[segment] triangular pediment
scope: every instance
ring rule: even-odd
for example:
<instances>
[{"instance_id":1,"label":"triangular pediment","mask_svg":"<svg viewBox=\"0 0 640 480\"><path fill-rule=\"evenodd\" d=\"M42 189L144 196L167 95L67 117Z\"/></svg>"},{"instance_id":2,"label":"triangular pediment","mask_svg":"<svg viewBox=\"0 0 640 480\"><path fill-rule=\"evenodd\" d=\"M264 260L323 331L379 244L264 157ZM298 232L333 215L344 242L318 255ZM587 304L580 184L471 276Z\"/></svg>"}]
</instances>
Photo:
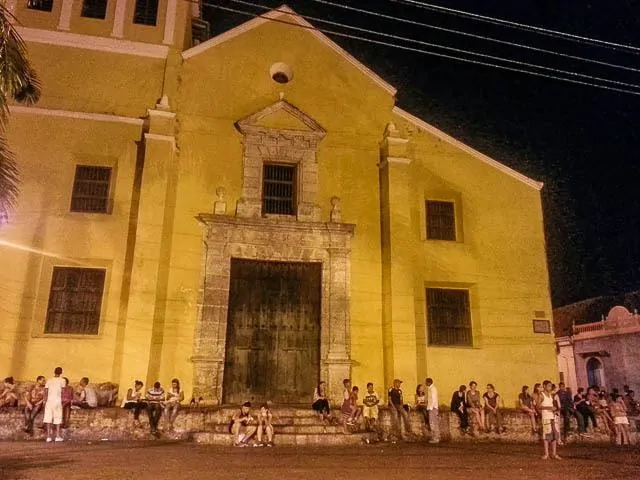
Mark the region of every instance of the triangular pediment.
<instances>
[{"instance_id":1,"label":"triangular pediment","mask_svg":"<svg viewBox=\"0 0 640 480\"><path fill-rule=\"evenodd\" d=\"M269 22L276 22L282 25L289 25L295 28L301 28L308 32L320 42L335 52L377 85L393 96L397 93L395 88L333 41L287 5L282 5L240 25L187 50L181 53L185 60L198 55L214 47L253 30Z\"/></svg>"},{"instance_id":2,"label":"triangular pediment","mask_svg":"<svg viewBox=\"0 0 640 480\"><path fill-rule=\"evenodd\" d=\"M326 131L311 117L293 105L283 99L238 121L236 125L240 132L245 133L257 130L272 130L298 132L302 132L306 134L321 137L325 135Z\"/></svg>"}]
</instances>

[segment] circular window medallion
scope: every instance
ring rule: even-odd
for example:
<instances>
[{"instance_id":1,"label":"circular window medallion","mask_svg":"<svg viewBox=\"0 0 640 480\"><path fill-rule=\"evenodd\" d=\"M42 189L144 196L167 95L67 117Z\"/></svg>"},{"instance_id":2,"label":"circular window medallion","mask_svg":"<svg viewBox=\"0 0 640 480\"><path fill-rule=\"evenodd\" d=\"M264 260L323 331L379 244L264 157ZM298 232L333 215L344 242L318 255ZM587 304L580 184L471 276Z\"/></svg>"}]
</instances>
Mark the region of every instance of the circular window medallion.
<instances>
[{"instance_id":1,"label":"circular window medallion","mask_svg":"<svg viewBox=\"0 0 640 480\"><path fill-rule=\"evenodd\" d=\"M293 79L293 72L290 66L281 62L279 62L272 65L270 69L270 75L272 79L276 82L281 84L285 84L289 82Z\"/></svg>"}]
</instances>

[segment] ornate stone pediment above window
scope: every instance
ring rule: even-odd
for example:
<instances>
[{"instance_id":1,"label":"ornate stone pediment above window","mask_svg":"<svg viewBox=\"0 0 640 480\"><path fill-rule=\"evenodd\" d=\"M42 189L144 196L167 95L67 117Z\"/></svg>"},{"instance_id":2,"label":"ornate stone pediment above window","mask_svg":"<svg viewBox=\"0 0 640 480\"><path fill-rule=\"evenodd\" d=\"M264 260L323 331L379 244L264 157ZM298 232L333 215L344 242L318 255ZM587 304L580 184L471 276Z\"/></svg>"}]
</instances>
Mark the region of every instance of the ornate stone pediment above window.
<instances>
[{"instance_id":1,"label":"ornate stone pediment above window","mask_svg":"<svg viewBox=\"0 0 640 480\"><path fill-rule=\"evenodd\" d=\"M281 100L236 122L236 127L244 137L242 197L237 202L236 217L275 217L310 222L320 222L320 209L316 202L316 193L318 189L318 169L316 153L319 144L327 132L315 120L288 102Z\"/></svg>"}]
</instances>

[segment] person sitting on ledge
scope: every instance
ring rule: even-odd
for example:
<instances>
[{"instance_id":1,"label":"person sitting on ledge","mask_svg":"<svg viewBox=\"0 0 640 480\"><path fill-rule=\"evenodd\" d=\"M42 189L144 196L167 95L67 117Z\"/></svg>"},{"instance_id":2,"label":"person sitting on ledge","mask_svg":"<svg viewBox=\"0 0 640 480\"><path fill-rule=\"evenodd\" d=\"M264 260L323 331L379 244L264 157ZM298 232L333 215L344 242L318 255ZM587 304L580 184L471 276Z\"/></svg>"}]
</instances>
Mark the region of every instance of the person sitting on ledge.
<instances>
[{"instance_id":1,"label":"person sitting on ledge","mask_svg":"<svg viewBox=\"0 0 640 480\"><path fill-rule=\"evenodd\" d=\"M274 429L272 422L273 415L266 403L264 403L260 408L258 415L257 436L257 443L254 444L255 447L260 447L265 445L272 448L273 444ZM266 436L266 445L263 441L263 436Z\"/></svg>"},{"instance_id":2,"label":"person sitting on ledge","mask_svg":"<svg viewBox=\"0 0 640 480\"><path fill-rule=\"evenodd\" d=\"M315 389L313 394L313 398L312 409L318 413L321 417L324 422L331 421L331 415L330 408L328 400L326 396L326 384L324 381L320 381Z\"/></svg>"},{"instance_id":3,"label":"person sitting on ledge","mask_svg":"<svg viewBox=\"0 0 640 480\"><path fill-rule=\"evenodd\" d=\"M159 435L158 427L160 419L162 415L164 403L166 397L165 392L158 380L154 384L153 388L147 391L146 398L148 406L148 412L151 434L157 438Z\"/></svg>"},{"instance_id":4,"label":"person sitting on ledge","mask_svg":"<svg viewBox=\"0 0 640 480\"><path fill-rule=\"evenodd\" d=\"M15 385L14 378L11 376L5 378L2 386L0 390L0 408L5 407L13 407L17 406L18 400L17 394L15 392Z\"/></svg>"},{"instance_id":5,"label":"person sitting on ledge","mask_svg":"<svg viewBox=\"0 0 640 480\"><path fill-rule=\"evenodd\" d=\"M25 392L25 403L26 403L24 411L25 423L24 431L32 436L33 433L34 421L37 416L42 410L44 406L44 388L46 380L44 376L38 376L35 383L31 389Z\"/></svg>"},{"instance_id":6,"label":"person sitting on ledge","mask_svg":"<svg viewBox=\"0 0 640 480\"><path fill-rule=\"evenodd\" d=\"M230 432L233 436L234 442L234 446L239 447L244 447L248 446L248 442L257 430L256 426L254 424L254 418L250 415L251 403L249 402L244 402L239 410L234 415L230 427Z\"/></svg>"},{"instance_id":7,"label":"person sitting on ledge","mask_svg":"<svg viewBox=\"0 0 640 480\"><path fill-rule=\"evenodd\" d=\"M74 406L87 409L91 408L95 408L98 406L97 395L95 389L89 385L89 381L88 377L83 377L80 381L79 389L77 395L77 400L73 402Z\"/></svg>"},{"instance_id":8,"label":"person sitting on ledge","mask_svg":"<svg viewBox=\"0 0 640 480\"><path fill-rule=\"evenodd\" d=\"M143 386L143 382L137 379L134 383L133 387L128 389L125 398L124 398L121 406L125 409L129 409L133 410L134 427L140 427L141 425L139 417L141 411L147 408L147 404L144 400Z\"/></svg>"},{"instance_id":9,"label":"person sitting on ledge","mask_svg":"<svg viewBox=\"0 0 640 480\"><path fill-rule=\"evenodd\" d=\"M184 399L184 393L177 378L173 378L171 384L171 388L167 392L165 407L166 419L171 430L173 430L175 421L180 408L180 404Z\"/></svg>"},{"instance_id":10,"label":"person sitting on ledge","mask_svg":"<svg viewBox=\"0 0 640 480\"><path fill-rule=\"evenodd\" d=\"M64 385L62 389L61 395L62 407L63 419L62 423L61 428L68 429L70 424L70 420L71 408L73 403L74 397L74 392L73 388L69 384L69 380L67 377L63 377Z\"/></svg>"}]
</instances>

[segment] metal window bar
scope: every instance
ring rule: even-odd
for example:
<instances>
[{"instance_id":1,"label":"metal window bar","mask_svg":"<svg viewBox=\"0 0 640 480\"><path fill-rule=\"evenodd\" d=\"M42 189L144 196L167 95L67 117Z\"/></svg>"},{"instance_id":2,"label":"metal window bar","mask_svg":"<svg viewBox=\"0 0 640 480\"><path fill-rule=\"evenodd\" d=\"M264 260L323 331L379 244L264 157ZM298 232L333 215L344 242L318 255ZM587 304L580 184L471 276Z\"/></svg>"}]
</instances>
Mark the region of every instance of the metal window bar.
<instances>
[{"instance_id":1,"label":"metal window bar","mask_svg":"<svg viewBox=\"0 0 640 480\"><path fill-rule=\"evenodd\" d=\"M133 23L138 24L144 25L155 26L157 21L158 4L158 0L136 0L135 7Z\"/></svg>"},{"instance_id":2,"label":"metal window bar","mask_svg":"<svg viewBox=\"0 0 640 480\"><path fill-rule=\"evenodd\" d=\"M83 3L82 13L82 17L98 19L106 19L107 4L107 0L84 0Z\"/></svg>"},{"instance_id":3,"label":"metal window bar","mask_svg":"<svg viewBox=\"0 0 640 480\"><path fill-rule=\"evenodd\" d=\"M97 334L99 329L100 313L106 273L105 269L98 269L63 267L54 267L47 311L45 327L45 333L61 334Z\"/></svg>"},{"instance_id":4,"label":"metal window bar","mask_svg":"<svg viewBox=\"0 0 640 480\"><path fill-rule=\"evenodd\" d=\"M112 169L109 167L101 167L85 166L77 165L72 195L71 207L71 211L76 212L108 213L110 184Z\"/></svg>"},{"instance_id":5,"label":"metal window bar","mask_svg":"<svg viewBox=\"0 0 640 480\"><path fill-rule=\"evenodd\" d=\"M51 12L53 5L53 0L27 0L27 8L30 9L42 11Z\"/></svg>"},{"instance_id":6,"label":"metal window bar","mask_svg":"<svg viewBox=\"0 0 640 480\"><path fill-rule=\"evenodd\" d=\"M440 289L427 289L428 334L430 345L449 345L472 346L472 334L468 291L464 290Z\"/></svg>"},{"instance_id":7,"label":"metal window bar","mask_svg":"<svg viewBox=\"0 0 640 480\"><path fill-rule=\"evenodd\" d=\"M427 238L435 240L447 240L456 241L455 216L454 202L435 201L426 201L427 231Z\"/></svg>"},{"instance_id":8,"label":"metal window bar","mask_svg":"<svg viewBox=\"0 0 640 480\"><path fill-rule=\"evenodd\" d=\"M295 215L295 193L296 167L289 165L265 164L263 170L263 214Z\"/></svg>"}]
</instances>

